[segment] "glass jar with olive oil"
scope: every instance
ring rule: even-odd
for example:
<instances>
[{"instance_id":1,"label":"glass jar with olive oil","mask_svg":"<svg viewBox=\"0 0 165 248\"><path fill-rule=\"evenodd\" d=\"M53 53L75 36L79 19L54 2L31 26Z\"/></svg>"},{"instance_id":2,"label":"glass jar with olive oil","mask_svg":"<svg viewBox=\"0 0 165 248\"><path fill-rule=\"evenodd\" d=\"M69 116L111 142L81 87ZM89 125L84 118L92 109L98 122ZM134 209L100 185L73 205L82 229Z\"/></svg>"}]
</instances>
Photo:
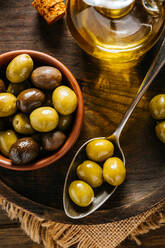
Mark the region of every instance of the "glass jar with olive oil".
<instances>
[{"instance_id":1,"label":"glass jar with olive oil","mask_svg":"<svg viewBox=\"0 0 165 248\"><path fill-rule=\"evenodd\" d=\"M100 59L116 62L125 62L137 60L143 55L155 44L159 37L163 28L165 19L165 10L163 1L157 0L68 0L67 5L67 22L72 35L82 49L91 55Z\"/></svg>"}]
</instances>

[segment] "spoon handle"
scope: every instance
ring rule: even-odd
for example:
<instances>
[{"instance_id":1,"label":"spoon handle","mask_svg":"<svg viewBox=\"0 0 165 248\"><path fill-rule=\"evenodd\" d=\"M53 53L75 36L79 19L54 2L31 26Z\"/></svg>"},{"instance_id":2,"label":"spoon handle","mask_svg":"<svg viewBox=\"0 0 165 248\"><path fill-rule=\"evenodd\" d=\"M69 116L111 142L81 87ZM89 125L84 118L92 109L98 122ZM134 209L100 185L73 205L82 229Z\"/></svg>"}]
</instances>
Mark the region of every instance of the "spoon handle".
<instances>
[{"instance_id":1,"label":"spoon handle","mask_svg":"<svg viewBox=\"0 0 165 248\"><path fill-rule=\"evenodd\" d=\"M118 137L119 138L122 131L127 121L131 115L136 106L148 88L163 66L165 63L165 38L163 38L163 39L162 43L147 73L138 91L136 96L133 101L131 105L125 114L123 119L114 133L114 135ZM162 34L163 37L164 37L165 37L165 27Z\"/></svg>"}]
</instances>

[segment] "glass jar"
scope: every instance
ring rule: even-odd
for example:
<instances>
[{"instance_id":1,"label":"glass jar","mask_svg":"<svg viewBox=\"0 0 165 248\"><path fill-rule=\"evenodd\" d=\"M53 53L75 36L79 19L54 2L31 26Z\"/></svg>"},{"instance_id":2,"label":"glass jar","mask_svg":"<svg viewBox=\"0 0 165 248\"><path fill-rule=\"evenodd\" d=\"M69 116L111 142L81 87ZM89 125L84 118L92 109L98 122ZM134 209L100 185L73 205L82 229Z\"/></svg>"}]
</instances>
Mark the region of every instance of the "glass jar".
<instances>
[{"instance_id":1,"label":"glass jar","mask_svg":"<svg viewBox=\"0 0 165 248\"><path fill-rule=\"evenodd\" d=\"M67 5L67 23L72 35L82 49L91 55L100 59L116 62L125 62L137 60L149 50L156 42L159 38L164 25L165 15L164 3L159 0L155 1L156 0L68 0Z\"/></svg>"}]
</instances>

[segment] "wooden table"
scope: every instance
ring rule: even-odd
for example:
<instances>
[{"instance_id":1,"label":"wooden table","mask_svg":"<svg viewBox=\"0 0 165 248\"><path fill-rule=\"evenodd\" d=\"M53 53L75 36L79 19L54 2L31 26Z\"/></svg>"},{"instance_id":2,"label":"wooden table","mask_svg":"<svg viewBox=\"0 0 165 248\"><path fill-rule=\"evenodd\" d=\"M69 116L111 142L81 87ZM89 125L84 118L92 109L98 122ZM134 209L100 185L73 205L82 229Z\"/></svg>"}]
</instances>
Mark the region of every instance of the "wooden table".
<instances>
[{"instance_id":1,"label":"wooden table","mask_svg":"<svg viewBox=\"0 0 165 248\"><path fill-rule=\"evenodd\" d=\"M154 50L147 56L140 65L132 69L125 68L126 72L121 73L121 68L108 70L110 69L103 65L99 68L97 62L83 52L74 42L65 24L65 20L63 19L49 27L42 18L37 13L31 4L31 0L1 0L0 7L0 53L18 49L30 49L42 51L54 56L66 65L73 73L78 80L83 91L85 102L85 116L86 118L81 137L74 149L75 151L85 138L86 133L91 137L107 134L114 129L121 120L123 115L135 94L142 80L153 57ZM17 222L11 222L1 211L0 216L0 248L12 247L13 248L21 244L22 247L31 247L36 248L41 246L32 243L21 231ZM162 184L159 190L159 195L156 191L148 201L143 201L141 193L139 188L139 194L135 195L142 201L137 202L134 208L130 208L128 212L123 206L122 211L118 211L118 218L131 216L134 210L143 211L155 203L155 195L157 202L162 200L162 192L164 197L164 188ZM144 113L147 113L147 102L156 91L155 83L152 89L139 104L138 108L133 115L125 131L126 135L133 135L134 131L130 134L128 133L128 129L133 123L135 127L142 128L143 120L149 120L148 116L144 118ZM165 226L157 231L151 232L142 238L144 248L150 247L161 248L165 248L165 237L164 237ZM21 193L22 188L18 188L22 183L22 178L17 177L17 185L12 180L14 173L0 168L1 179L8 185ZM36 199L40 202L41 198L37 191L42 183L45 182L44 173L49 173L46 175L51 175L51 170L42 170L41 181L37 184L31 186L36 186L36 191L29 192L30 186L24 186L24 195L29 197L33 200ZM110 91L113 96L111 103L113 108L104 108L105 104L110 100L110 95L104 102L100 100L106 95L106 91ZM130 241L125 241L119 248L132 248L136 247L135 243ZM127 200L134 196L134 190L125 196ZM121 140L126 143L127 152L129 152L130 147L125 138ZM129 175L135 178L137 171L131 175L131 168L128 167L129 171ZM162 178L162 182L165 182L164 177L164 171L163 168L161 172ZM156 82L157 83L164 77L162 72ZM110 76L113 83L115 80L115 86L107 81ZM115 212L112 211L109 218L113 220ZM48 186L43 193L46 198L47 190L51 190ZM150 192L148 185L144 185L144 190ZM113 204L114 210L118 202L115 198ZM136 119L141 120L140 125L133 122ZM37 173L34 172L32 182L37 177ZM99 99L99 90L104 92ZM93 113L95 113L96 122L93 122ZM119 198L122 199L122 189L119 194ZM131 184L138 193L136 185ZM144 133L149 131L147 126ZM104 130L100 129L104 123ZM156 185L158 182L152 178ZM105 111L101 114L99 114L101 110ZM26 179L29 184L31 180ZM104 79L100 74L104 74ZM45 203L44 198L41 203ZM150 153L147 158L150 159ZM51 203L51 194L49 202ZM124 199L122 203L125 206ZM156 138L152 137L153 141ZM131 158L133 160L133 153Z\"/></svg>"}]
</instances>

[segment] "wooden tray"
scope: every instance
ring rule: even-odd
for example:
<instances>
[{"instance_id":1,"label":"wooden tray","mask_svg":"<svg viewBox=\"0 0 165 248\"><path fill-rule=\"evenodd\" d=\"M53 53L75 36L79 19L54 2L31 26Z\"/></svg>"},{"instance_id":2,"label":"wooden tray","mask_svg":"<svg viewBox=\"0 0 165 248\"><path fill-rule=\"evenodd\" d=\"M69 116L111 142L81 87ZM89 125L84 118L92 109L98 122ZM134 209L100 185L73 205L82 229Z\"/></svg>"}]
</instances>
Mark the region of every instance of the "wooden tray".
<instances>
[{"instance_id":1,"label":"wooden tray","mask_svg":"<svg viewBox=\"0 0 165 248\"><path fill-rule=\"evenodd\" d=\"M0 167L0 194L10 201L44 218L66 223L74 223L64 215L62 203L62 198L63 184L66 171L73 156L80 145L89 138L111 134L120 122L124 114L136 92L146 72L149 65L153 58L154 49L144 58L140 65L133 68L118 66L99 65L99 61L92 59L83 52L75 43L66 27L65 21L61 19L58 23L48 26L31 5L31 0L2 0L0 10L0 53L18 49L30 49L42 51L54 56L65 64L73 73L78 79L84 96L85 106L85 116L83 128L79 139L71 151L62 159L56 163L40 170L29 172L14 172ZM136 109L124 130L121 139L121 143L126 156L127 179L123 185L119 187L111 199L99 210L90 216L78 222L73 222L78 224L103 223L118 220L135 215L152 207L165 198L165 145L161 144L155 136L154 129L155 124L148 112L148 103L152 96L160 92L165 93L164 75L165 69L163 69L155 80L150 89L143 98Z\"/></svg>"}]
</instances>

